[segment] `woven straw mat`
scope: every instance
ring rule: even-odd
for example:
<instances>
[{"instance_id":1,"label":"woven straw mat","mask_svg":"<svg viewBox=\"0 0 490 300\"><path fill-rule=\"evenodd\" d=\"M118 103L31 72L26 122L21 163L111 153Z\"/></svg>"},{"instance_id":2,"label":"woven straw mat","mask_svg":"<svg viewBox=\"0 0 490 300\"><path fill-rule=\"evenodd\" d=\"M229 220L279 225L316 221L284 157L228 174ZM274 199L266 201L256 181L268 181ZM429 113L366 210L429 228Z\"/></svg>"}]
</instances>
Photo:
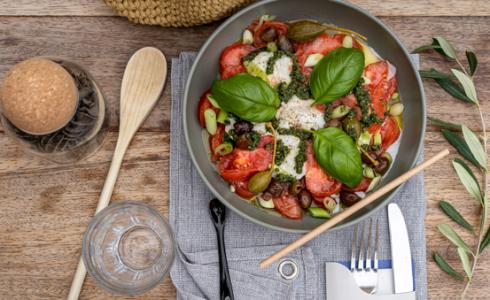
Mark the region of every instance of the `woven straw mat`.
<instances>
[{"instance_id":1,"label":"woven straw mat","mask_svg":"<svg viewBox=\"0 0 490 300\"><path fill-rule=\"evenodd\" d=\"M229 15L246 4L253 2L253 0L104 0L107 5L111 7L121 16L127 17L130 21L142 24L159 25L167 27L186 27L203 24L218 20Z\"/></svg>"}]
</instances>

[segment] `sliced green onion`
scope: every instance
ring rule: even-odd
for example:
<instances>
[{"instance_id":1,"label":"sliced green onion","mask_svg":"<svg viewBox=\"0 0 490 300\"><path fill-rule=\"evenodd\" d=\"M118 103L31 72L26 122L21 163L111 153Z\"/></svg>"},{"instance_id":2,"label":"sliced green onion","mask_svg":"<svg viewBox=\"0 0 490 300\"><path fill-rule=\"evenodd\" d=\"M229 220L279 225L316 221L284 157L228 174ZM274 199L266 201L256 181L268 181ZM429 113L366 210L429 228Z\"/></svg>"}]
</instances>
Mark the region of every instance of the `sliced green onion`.
<instances>
[{"instance_id":1,"label":"sliced green onion","mask_svg":"<svg viewBox=\"0 0 490 300\"><path fill-rule=\"evenodd\" d=\"M228 119L229 119L228 114L226 111L222 110L220 110L217 117L217 121L218 123L225 124Z\"/></svg>"},{"instance_id":2,"label":"sliced green onion","mask_svg":"<svg viewBox=\"0 0 490 300\"><path fill-rule=\"evenodd\" d=\"M318 218L323 218L327 219L331 218L331 216L329 212L326 209L318 207L310 207L309 206L308 211L313 217Z\"/></svg>"},{"instance_id":3,"label":"sliced green onion","mask_svg":"<svg viewBox=\"0 0 490 300\"><path fill-rule=\"evenodd\" d=\"M332 111L331 118L335 119L338 118L342 117L348 114L351 108L345 105L339 105Z\"/></svg>"},{"instance_id":4,"label":"sliced green onion","mask_svg":"<svg viewBox=\"0 0 490 300\"><path fill-rule=\"evenodd\" d=\"M384 152L381 156L385 158L389 161L390 164L390 166L393 160L391 154L388 152Z\"/></svg>"},{"instance_id":5,"label":"sliced green onion","mask_svg":"<svg viewBox=\"0 0 490 300\"><path fill-rule=\"evenodd\" d=\"M393 100L399 100L400 99L399 94L400 93L397 92L393 93L393 94L391 98Z\"/></svg>"},{"instance_id":6,"label":"sliced green onion","mask_svg":"<svg viewBox=\"0 0 490 300\"><path fill-rule=\"evenodd\" d=\"M305 62L304 66L307 67L313 67L325 56L319 53L315 53L317 54L312 54L308 56L306 61Z\"/></svg>"},{"instance_id":7,"label":"sliced green onion","mask_svg":"<svg viewBox=\"0 0 490 300\"><path fill-rule=\"evenodd\" d=\"M264 208L271 209L275 208L275 206L272 200L266 200L261 197L258 197L259 203L260 206Z\"/></svg>"},{"instance_id":8,"label":"sliced green onion","mask_svg":"<svg viewBox=\"0 0 490 300\"><path fill-rule=\"evenodd\" d=\"M380 131L377 131L374 135L373 144L376 145L381 145L382 143L382 139Z\"/></svg>"},{"instance_id":9,"label":"sliced green onion","mask_svg":"<svg viewBox=\"0 0 490 300\"><path fill-rule=\"evenodd\" d=\"M221 109L220 108L220 107L214 98L210 93L207 97L210 102L211 103L213 107Z\"/></svg>"},{"instance_id":10,"label":"sliced green onion","mask_svg":"<svg viewBox=\"0 0 490 300\"><path fill-rule=\"evenodd\" d=\"M342 45L345 48L352 48L353 46L353 40L351 36L347 35L346 35L343 40Z\"/></svg>"},{"instance_id":11,"label":"sliced green onion","mask_svg":"<svg viewBox=\"0 0 490 300\"><path fill-rule=\"evenodd\" d=\"M245 44L252 44L253 42L253 36L250 30L246 29L243 33L242 38L242 43Z\"/></svg>"},{"instance_id":12,"label":"sliced green onion","mask_svg":"<svg viewBox=\"0 0 490 300\"><path fill-rule=\"evenodd\" d=\"M363 131L365 132L362 132L357 141L357 144L358 146L369 145L371 141L371 134L367 131Z\"/></svg>"},{"instance_id":13,"label":"sliced green onion","mask_svg":"<svg viewBox=\"0 0 490 300\"><path fill-rule=\"evenodd\" d=\"M221 144L216 147L214 153L221 156L226 155L232 152L233 150L233 145L229 143L226 142Z\"/></svg>"},{"instance_id":14,"label":"sliced green onion","mask_svg":"<svg viewBox=\"0 0 490 300\"><path fill-rule=\"evenodd\" d=\"M373 169L371 167L367 166L366 166L363 171L363 175L368 178L373 178L375 177L375 173Z\"/></svg>"},{"instance_id":15,"label":"sliced green onion","mask_svg":"<svg viewBox=\"0 0 490 300\"><path fill-rule=\"evenodd\" d=\"M366 193L372 191L379 183L381 179L381 176L377 176L373 178L371 182L366 191Z\"/></svg>"},{"instance_id":16,"label":"sliced green onion","mask_svg":"<svg viewBox=\"0 0 490 300\"><path fill-rule=\"evenodd\" d=\"M278 50L277 46L275 42L269 42L267 45L267 47L268 51L272 52L276 52Z\"/></svg>"},{"instance_id":17,"label":"sliced green onion","mask_svg":"<svg viewBox=\"0 0 490 300\"><path fill-rule=\"evenodd\" d=\"M329 197L325 197L323 201L323 204L325 208L328 212L333 212L335 209L337 205L337 203L333 198Z\"/></svg>"},{"instance_id":18,"label":"sliced green onion","mask_svg":"<svg viewBox=\"0 0 490 300\"><path fill-rule=\"evenodd\" d=\"M389 111L392 116L398 116L402 114L404 109L404 105L401 103L396 103L391 106Z\"/></svg>"},{"instance_id":19,"label":"sliced green onion","mask_svg":"<svg viewBox=\"0 0 490 300\"><path fill-rule=\"evenodd\" d=\"M214 110L210 108L209 108L204 111L204 114L206 129L210 135L214 135L216 133L217 129L217 127L216 114Z\"/></svg>"}]
</instances>

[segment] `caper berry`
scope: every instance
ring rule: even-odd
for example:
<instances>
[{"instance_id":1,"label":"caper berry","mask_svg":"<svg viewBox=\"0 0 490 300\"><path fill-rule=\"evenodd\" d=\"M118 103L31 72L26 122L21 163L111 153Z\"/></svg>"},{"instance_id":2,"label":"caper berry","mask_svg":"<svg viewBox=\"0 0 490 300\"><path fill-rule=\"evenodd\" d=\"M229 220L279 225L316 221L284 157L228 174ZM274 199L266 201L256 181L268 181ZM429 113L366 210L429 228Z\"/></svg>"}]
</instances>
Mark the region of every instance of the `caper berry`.
<instances>
[{"instance_id":1,"label":"caper berry","mask_svg":"<svg viewBox=\"0 0 490 300\"><path fill-rule=\"evenodd\" d=\"M251 177L248 183L248 189L253 193L260 193L266 190L268 187L271 181L272 175L270 170L266 170L268 171L262 171L257 173Z\"/></svg>"},{"instance_id":2,"label":"caper berry","mask_svg":"<svg viewBox=\"0 0 490 300\"><path fill-rule=\"evenodd\" d=\"M341 191L340 194L340 199L342 203L346 206L351 206L358 202L361 198L356 194L352 192L346 191Z\"/></svg>"},{"instance_id":3,"label":"caper berry","mask_svg":"<svg viewBox=\"0 0 490 300\"><path fill-rule=\"evenodd\" d=\"M305 184L304 179L300 179L302 180L297 180L292 183L289 188L289 193L295 196L299 194L305 187Z\"/></svg>"},{"instance_id":4,"label":"caper berry","mask_svg":"<svg viewBox=\"0 0 490 300\"><path fill-rule=\"evenodd\" d=\"M312 202L312 196L310 192L305 189L304 189L300 191L298 195L298 199L300 206L304 209L309 208Z\"/></svg>"},{"instance_id":5,"label":"caper berry","mask_svg":"<svg viewBox=\"0 0 490 300\"><path fill-rule=\"evenodd\" d=\"M261 33L260 37L262 40L263 41L267 43L270 42L274 41L277 37L277 31L276 29L272 27L268 27Z\"/></svg>"},{"instance_id":6,"label":"caper berry","mask_svg":"<svg viewBox=\"0 0 490 300\"><path fill-rule=\"evenodd\" d=\"M239 135L250 132L253 128L253 124L251 122L243 120L239 120L241 121L238 121L233 125L236 133Z\"/></svg>"},{"instance_id":7,"label":"caper berry","mask_svg":"<svg viewBox=\"0 0 490 300\"><path fill-rule=\"evenodd\" d=\"M353 138L356 139L360 136L362 128L361 123L354 118L347 117L349 118L345 118L342 122L342 126L345 132Z\"/></svg>"},{"instance_id":8,"label":"caper berry","mask_svg":"<svg viewBox=\"0 0 490 300\"><path fill-rule=\"evenodd\" d=\"M378 164L372 168L377 173L381 175L384 175L388 170L390 166L390 162L386 157L382 156L378 158Z\"/></svg>"}]
</instances>

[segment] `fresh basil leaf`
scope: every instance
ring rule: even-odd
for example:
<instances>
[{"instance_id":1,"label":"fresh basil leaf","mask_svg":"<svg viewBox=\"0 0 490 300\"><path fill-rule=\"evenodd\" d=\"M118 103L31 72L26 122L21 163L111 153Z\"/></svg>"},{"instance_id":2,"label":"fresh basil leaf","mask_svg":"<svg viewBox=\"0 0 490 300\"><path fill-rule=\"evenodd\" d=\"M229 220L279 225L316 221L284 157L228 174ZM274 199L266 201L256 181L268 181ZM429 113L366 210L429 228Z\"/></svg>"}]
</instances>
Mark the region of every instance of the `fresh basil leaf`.
<instances>
[{"instance_id":1,"label":"fresh basil leaf","mask_svg":"<svg viewBox=\"0 0 490 300\"><path fill-rule=\"evenodd\" d=\"M360 79L364 68L364 56L363 52L355 48L339 48L330 52L315 65L310 77L310 87L313 95L317 103L329 103L351 91Z\"/></svg>"},{"instance_id":2,"label":"fresh basil leaf","mask_svg":"<svg viewBox=\"0 0 490 300\"><path fill-rule=\"evenodd\" d=\"M280 104L279 98L277 94L267 83L260 79L251 75L245 73L241 73L229 78L225 80L214 80L212 87L211 92L218 105L225 111L233 114L244 120L255 122L265 122L273 119Z\"/></svg>"},{"instance_id":3,"label":"fresh basil leaf","mask_svg":"<svg viewBox=\"0 0 490 300\"><path fill-rule=\"evenodd\" d=\"M476 178L471 170L462 160L455 159L453 162L453 166L456 171L461 182L464 186L470 195L482 204L483 204L483 200L482 196L481 189Z\"/></svg>"},{"instance_id":4,"label":"fresh basil leaf","mask_svg":"<svg viewBox=\"0 0 490 300\"><path fill-rule=\"evenodd\" d=\"M450 58L455 59L456 59L456 53L453 46L444 38L439 36L433 38L433 44L435 45L439 45L440 47L439 52L444 55Z\"/></svg>"},{"instance_id":5,"label":"fresh basil leaf","mask_svg":"<svg viewBox=\"0 0 490 300\"><path fill-rule=\"evenodd\" d=\"M315 157L322 168L330 175L351 188L356 186L363 179L363 171L361 157L351 137L342 130L334 127L331 127L318 130L313 133L313 146Z\"/></svg>"},{"instance_id":6,"label":"fresh basil leaf","mask_svg":"<svg viewBox=\"0 0 490 300\"><path fill-rule=\"evenodd\" d=\"M471 224L469 224L463 216L448 202L441 200L443 201L439 201L439 207L443 210L446 215L458 224L460 225L474 234L474 230Z\"/></svg>"},{"instance_id":7,"label":"fresh basil leaf","mask_svg":"<svg viewBox=\"0 0 490 300\"><path fill-rule=\"evenodd\" d=\"M469 128L464 125L462 125L462 130L463 136L468 147L475 158L478 162L481 167L485 169L487 164L485 151L484 151L483 147L478 138Z\"/></svg>"},{"instance_id":8,"label":"fresh basil leaf","mask_svg":"<svg viewBox=\"0 0 490 300\"><path fill-rule=\"evenodd\" d=\"M458 280L464 280L464 276L459 273L447 263L441 255L436 252L433 253L433 258L436 263L442 271L443 271L454 278Z\"/></svg>"},{"instance_id":9,"label":"fresh basil leaf","mask_svg":"<svg viewBox=\"0 0 490 300\"><path fill-rule=\"evenodd\" d=\"M468 103L474 103L471 99L467 97L463 89L454 81L450 78L433 78L438 84L441 88L442 88L449 94L455 98Z\"/></svg>"},{"instance_id":10,"label":"fresh basil leaf","mask_svg":"<svg viewBox=\"0 0 490 300\"><path fill-rule=\"evenodd\" d=\"M489 227L480 245L480 253L482 253L490 243L490 229Z\"/></svg>"},{"instance_id":11,"label":"fresh basil leaf","mask_svg":"<svg viewBox=\"0 0 490 300\"><path fill-rule=\"evenodd\" d=\"M458 247L457 251L463 266L463 268L469 279L470 278L471 280L472 274L472 269L469 257L467 253L464 249Z\"/></svg>"},{"instance_id":12,"label":"fresh basil leaf","mask_svg":"<svg viewBox=\"0 0 490 300\"><path fill-rule=\"evenodd\" d=\"M462 72L458 70L454 69L451 69L452 72L456 77L461 84L463 88L466 95L473 103L478 104L478 101L476 93L476 89L474 84L471 78Z\"/></svg>"},{"instance_id":13,"label":"fresh basil leaf","mask_svg":"<svg viewBox=\"0 0 490 300\"><path fill-rule=\"evenodd\" d=\"M471 51L467 51L465 52L469 67L470 71L470 75L473 76L475 73L477 68L478 62L475 53Z\"/></svg>"},{"instance_id":14,"label":"fresh basil leaf","mask_svg":"<svg viewBox=\"0 0 490 300\"><path fill-rule=\"evenodd\" d=\"M458 152L460 154L474 165L479 168L481 168L481 167L478 162L473 155L470 150L464 139L459 135L456 133L443 129L441 131L443 135L446 139Z\"/></svg>"},{"instance_id":15,"label":"fresh basil leaf","mask_svg":"<svg viewBox=\"0 0 490 300\"><path fill-rule=\"evenodd\" d=\"M457 131L461 131L461 125L459 124L454 123L446 121L433 117L427 116L429 117L427 117L431 125L437 126L443 129Z\"/></svg>"},{"instance_id":16,"label":"fresh basil leaf","mask_svg":"<svg viewBox=\"0 0 490 300\"><path fill-rule=\"evenodd\" d=\"M450 78L452 77L448 74L438 71L433 68L429 69L431 70L419 70L419 73L422 78L445 79Z\"/></svg>"},{"instance_id":17,"label":"fresh basil leaf","mask_svg":"<svg viewBox=\"0 0 490 300\"><path fill-rule=\"evenodd\" d=\"M434 44L424 45L417 48L412 51L412 54L420 53L424 52L428 50L438 50L442 48L438 45L433 43Z\"/></svg>"},{"instance_id":18,"label":"fresh basil leaf","mask_svg":"<svg viewBox=\"0 0 490 300\"><path fill-rule=\"evenodd\" d=\"M459 248L461 248L468 253L472 253L470 248L453 229L450 225L444 224L439 224L441 225L437 225L438 230L450 241L456 246Z\"/></svg>"}]
</instances>

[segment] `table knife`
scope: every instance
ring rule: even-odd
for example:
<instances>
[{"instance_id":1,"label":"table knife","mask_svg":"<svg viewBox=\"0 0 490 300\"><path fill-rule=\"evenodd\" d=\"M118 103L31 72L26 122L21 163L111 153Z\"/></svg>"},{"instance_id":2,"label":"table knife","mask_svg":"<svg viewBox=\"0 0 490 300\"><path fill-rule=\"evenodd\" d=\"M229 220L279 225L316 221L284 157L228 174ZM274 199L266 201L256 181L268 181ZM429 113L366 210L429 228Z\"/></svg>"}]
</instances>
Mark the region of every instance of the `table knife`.
<instances>
[{"instance_id":1,"label":"table knife","mask_svg":"<svg viewBox=\"0 0 490 300\"><path fill-rule=\"evenodd\" d=\"M412 292L414 289L413 279L412 260L409 239L407 228L403 215L398 205L394 203L388 204L388 219L390 238L394 286L395 294Z\"/></svg>"}]
</instances>

